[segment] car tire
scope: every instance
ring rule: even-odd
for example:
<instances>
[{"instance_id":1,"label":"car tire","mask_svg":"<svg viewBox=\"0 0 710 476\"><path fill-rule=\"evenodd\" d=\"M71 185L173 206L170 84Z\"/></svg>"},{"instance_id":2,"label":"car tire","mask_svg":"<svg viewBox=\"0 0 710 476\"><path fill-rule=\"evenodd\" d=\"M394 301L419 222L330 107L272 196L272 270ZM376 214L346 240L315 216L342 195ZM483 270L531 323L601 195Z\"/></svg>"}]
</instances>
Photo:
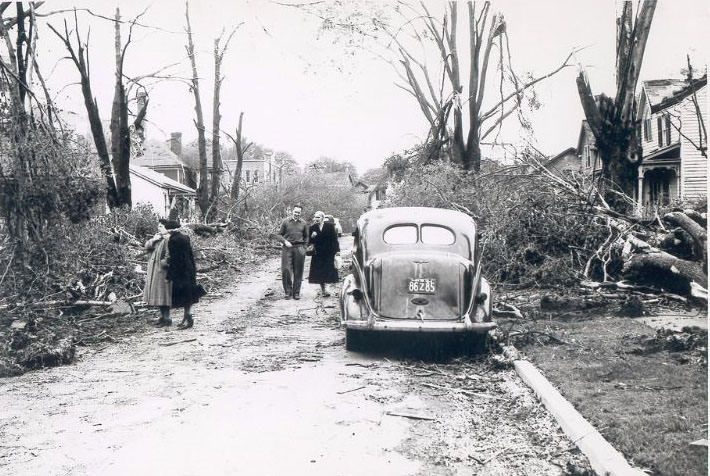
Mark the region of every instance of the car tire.
<instances>
[{"instance_id":1,"label":"car tire","mask_svg":"<svg viewBox=\"0 0 710 476\"><path fill-rule=\"evenodd\" d=\"M475 355L479 354L486 353L489 347L489 333L473 333L465 336L464 340L464 344L465 354L470 355Z\"/></svg>"},{"instance_id":2,"label":"car tire","mask_svg":"<svg viewBox=\"0 0 710 476\"><path fill-rule=\"evenodd\" d=\"M365 331L354 329L346 329L345 345L346 351L357 351L361 350L364 346L367 337Z\"/></svg>"}]
</instances>

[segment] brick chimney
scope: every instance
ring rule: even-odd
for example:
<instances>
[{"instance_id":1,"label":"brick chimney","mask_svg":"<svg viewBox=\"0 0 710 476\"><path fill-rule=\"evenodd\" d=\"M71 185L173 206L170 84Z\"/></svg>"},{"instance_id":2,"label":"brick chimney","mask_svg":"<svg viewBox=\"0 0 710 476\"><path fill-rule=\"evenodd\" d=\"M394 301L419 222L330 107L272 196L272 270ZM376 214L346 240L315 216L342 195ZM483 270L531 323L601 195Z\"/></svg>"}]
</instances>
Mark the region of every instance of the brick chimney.
<instances>
[{"instance_id":1,"label":"brick chimney","mask_svg":"<svg viewBox=\"0 0 710 476\"><path fill-rule=\"evenodd\" d=\"M170 135L170 150L174 153L179 157L182 157L182 132L172 132Z\"/></svg>"}]
</instances>

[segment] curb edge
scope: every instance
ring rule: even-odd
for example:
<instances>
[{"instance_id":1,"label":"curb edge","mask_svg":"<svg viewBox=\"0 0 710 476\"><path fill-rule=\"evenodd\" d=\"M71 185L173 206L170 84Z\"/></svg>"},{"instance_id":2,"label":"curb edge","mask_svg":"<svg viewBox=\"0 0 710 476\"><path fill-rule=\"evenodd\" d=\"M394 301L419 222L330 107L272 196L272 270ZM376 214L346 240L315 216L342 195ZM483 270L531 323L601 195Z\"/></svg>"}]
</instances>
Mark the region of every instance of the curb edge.
<instances>
[{"instance_id":1,"label":"curb edge","mask_svg":"<svg viewBox=\"0 0 710 476\"><path fill-rule=\"evenodd\" d=\"M535 393L547 409L555 418L564 432L577 446L588 459L593 469L600 475L621 476L648 476L645 472L630 465L622 454L613 447L559 392L531 362L523 360L514 360L514 366L516 371L521 378Z\"/></svg>"}]
</instances>

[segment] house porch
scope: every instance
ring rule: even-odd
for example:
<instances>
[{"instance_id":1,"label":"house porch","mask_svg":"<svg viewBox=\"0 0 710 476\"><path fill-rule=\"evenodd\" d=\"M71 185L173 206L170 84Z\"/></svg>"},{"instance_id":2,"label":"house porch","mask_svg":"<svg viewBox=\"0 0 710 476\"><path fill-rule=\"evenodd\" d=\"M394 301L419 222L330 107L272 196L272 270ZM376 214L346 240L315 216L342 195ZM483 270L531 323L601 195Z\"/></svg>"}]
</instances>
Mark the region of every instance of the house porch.
<instances>
[{"instance_id":1,"label":"house porch","mask_svg":"<svg viewBox=\"0 0 710 476\"><path fill-rule=\"evenodd\" d=\"M677 144L668 148L659 151L646 157L638 170L637 203L639 215L644 216L652 215L660 208L666 207L681 197L680 177L681 169L680 148Z\"/></svg>"}]
</instances>

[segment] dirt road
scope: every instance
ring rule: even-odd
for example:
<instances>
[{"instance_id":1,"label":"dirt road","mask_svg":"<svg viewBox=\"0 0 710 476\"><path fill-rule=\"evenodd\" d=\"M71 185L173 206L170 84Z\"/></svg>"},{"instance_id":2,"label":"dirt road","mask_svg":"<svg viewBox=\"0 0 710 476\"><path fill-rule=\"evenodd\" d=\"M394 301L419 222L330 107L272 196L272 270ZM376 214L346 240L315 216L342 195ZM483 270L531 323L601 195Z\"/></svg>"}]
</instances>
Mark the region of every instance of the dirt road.
<instances>
[{"instance_id":1,"label":"dirt road","mask_svg":"<svg viewBox=\"0 0 710 476\"><path fill-rule=\"evenodd\" d=\"M277 279L278 259L272 258L238 281L231 292L199 303L195 328L185 331L154 329L104 349L84 351L73 365L38 371L0 381L0 473L36 475L234 474L255 475L456 475L460 474L513 475L571 474L589 468L586 461L511 369L496 370L484 359L461 359L445 364L390 359L346 352L337 319L337 297L319 298L314 287L305 283L302 301L283 300Z\"/></svg>"}]
</instances>

